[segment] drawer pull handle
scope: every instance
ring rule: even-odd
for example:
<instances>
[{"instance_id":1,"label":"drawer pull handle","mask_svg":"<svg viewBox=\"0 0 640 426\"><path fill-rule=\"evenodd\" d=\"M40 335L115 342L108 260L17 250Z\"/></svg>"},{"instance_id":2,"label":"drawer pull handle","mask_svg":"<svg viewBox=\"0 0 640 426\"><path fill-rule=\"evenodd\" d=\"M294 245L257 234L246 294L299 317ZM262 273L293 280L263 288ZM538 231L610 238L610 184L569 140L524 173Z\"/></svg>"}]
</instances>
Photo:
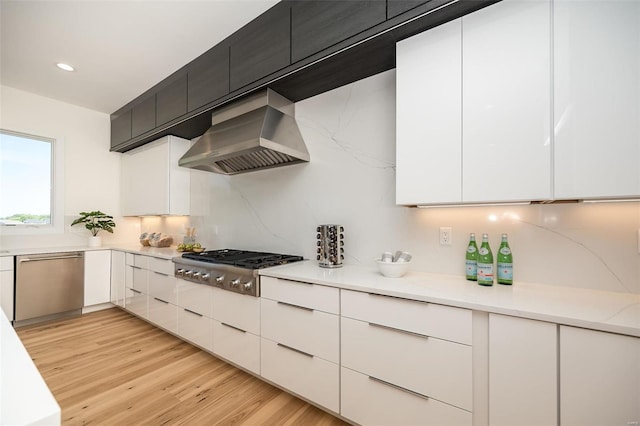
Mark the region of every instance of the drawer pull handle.
<instances>
[{"instance_id":1,"label":"drawer pull handle","mask_svg":"<svg viewBox=\"0 0 640 426\"><path fill-rule=\"evenodd\" d=\"M394 384L388 382L377 378L376 377L368 376L369 379L373 381L390 387L395 389L412 395L429 401L429 397Z\"/></svg>"},{"instance_id":2,"label":"drawer pull handle","mask_svg":"<svg viewBox=\"0 0 640 426\"><path fill-rule=\"evenodd\" d=\"M197 315L195 316L203 317L203 315L191 310L187 309L188 308L183 308L184 310L185 311L192 314Z\"/></svg>"},{"instance_id":3,"label":"drawer pull handle","mask_svg":"<svg viewBox=\"0 0 640 426\"><path fill-rule=\"evenodd\" d=\"M131 266L133 269L137 269L142 270L142 267L136 266L131 265Z\"/></svg>"},{"instance_id":4,"label":"drawer pull handle","mask_svg":"<svg viewBox=\"0 0 640 426\"><path fill-rule=\"evenodd\" d=\"M386 329L389 330L409 335L422 338L424 339L428 339L430 337L428 336L413 332L392 327L378 324L369 322L369 326Z\"/></svg>"},{"instance_id":5,"label":"drawer pull handle","mask_svg":"<svg viewBox=\"0 0 640 426\"><path fill-rule=\"evenodd\" d=\"M284 302L280 301L277 302L277 303L282 305L300 309L303 310L313 312L314 310L314 309L297 305Z\"/></svg>"},{"instance_id":6,"label":"drawer pull handle","mask_svg":"<svg viewBox=\"0 0 640 426\"><path fill-rule=\"evenodd\" d=\"M222 325L233 329L241 332L246 333L246 331L231 325L227 324L223 322L221 322Z\"/></svg>"},{"instance_id":7,"label":"drawer pull handle","mask_svg":"<svg viewBox=\"0 0 640 426\"><path fill-rule=\"evenodd\" d=\"M142 294L142 292L132 288L130 290L135 293L140 294Z\"/></svg>"},{"instance_id":8,"label":"drawer pull handle","mask_svg":"<svg viewBox=\"0 0 640 426\"><path fill-rule=\"evenodd\" d=\"M155 274L160 275L166 277L170 276L167 274L155 271L153 271Z\"/></svg>"},{"instance_id":9,"label":"drawer pull handle","mask_svg":"<svg viewBox=\"0 0 640 426\"><path fill-rule=\"evenodd\" d=\"M277 343L278 346L285 348L292 351L308 357L313 358L315 357L313 355L302 351L291 347L280 343Z\"/></svg>"},{"instance_id":10,"label":"drawer pull handle","mask_svg":"<svg viewBox=\"0 0 640 426\"><path fill-rule=\"evenodd\" d=\"M165 304L169 304L169 302L158 298L156 297L154 297L154 299Z\"/></svg>"}]
</instances>

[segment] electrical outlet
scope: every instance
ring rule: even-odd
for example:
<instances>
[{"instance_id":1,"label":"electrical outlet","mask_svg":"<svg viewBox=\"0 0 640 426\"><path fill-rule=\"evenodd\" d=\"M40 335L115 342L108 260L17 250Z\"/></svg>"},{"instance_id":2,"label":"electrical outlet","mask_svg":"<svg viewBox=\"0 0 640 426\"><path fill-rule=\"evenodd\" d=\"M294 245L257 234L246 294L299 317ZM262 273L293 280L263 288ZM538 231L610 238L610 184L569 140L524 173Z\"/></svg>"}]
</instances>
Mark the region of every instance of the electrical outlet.
<instances>
[{"instance_id":1,"label":"electrical outlet","mask_svg":"<svg viewBox=\"0 0 640 426\"><path fill-rule=\"evenodd\" d=\"M451 246L452 244L452 228L450 227L440 227L439 234L439 239L440 245L447 246Z\"/></svg>"}]
</instances>

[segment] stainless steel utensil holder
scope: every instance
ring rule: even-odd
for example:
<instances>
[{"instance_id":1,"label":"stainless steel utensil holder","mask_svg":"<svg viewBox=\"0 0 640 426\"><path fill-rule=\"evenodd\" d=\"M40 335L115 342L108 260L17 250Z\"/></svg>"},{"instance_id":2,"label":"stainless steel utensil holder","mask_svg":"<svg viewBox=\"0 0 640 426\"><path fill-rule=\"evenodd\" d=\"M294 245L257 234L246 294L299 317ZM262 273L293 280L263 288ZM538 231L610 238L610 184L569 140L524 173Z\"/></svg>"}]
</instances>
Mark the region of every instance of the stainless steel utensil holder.
<instances>
[{"instance_id":1,"label":"stainless steel utensil holder","mask_svg":"<svg viewBox=\"0 0 640 426\"><path fill-rule=\"evenodd\" d=\"M344 254L344 230L343 226L331 224L327 225L319 225L316 230L317 232L317 258L320 267L329 268L337 268L343 266Z\"/></svg>"}]
</instances>

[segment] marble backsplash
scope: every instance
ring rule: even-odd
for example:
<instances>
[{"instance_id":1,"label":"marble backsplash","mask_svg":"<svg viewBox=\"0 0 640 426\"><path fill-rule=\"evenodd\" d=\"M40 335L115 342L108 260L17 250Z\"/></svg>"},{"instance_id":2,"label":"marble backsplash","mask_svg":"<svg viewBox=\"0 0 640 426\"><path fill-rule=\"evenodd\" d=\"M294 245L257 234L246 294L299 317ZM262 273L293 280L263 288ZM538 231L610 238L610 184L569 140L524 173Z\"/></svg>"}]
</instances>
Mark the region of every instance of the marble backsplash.
<instances>
[{"instance_id":1,"label":"marble backsplash","mask_svg":"<svg viewBox=\"0 0 640 426\"><path fill-rule=\"evenodd\" d=\"M640 293L640 270L637 233L640 226L640 203L596 204L564 204L492 207L465 207L420 209L395 206L395 71L389 71L297 103L296 116L311 156L311 163L291 166L228 177L199 171L192 172L190 225L198 227L198 239L209 248L239 248L299 254L315 260L316 228L318 224L342 224L345 228L345 264L372 265L382 251L408 250L413 254L412 270L455 275L464 275L464 255L470 232L489 234L493 250L497 250L501 233L508 233L514 256L515 279L521 281L622 292ZM441 226L453 227L452 246L440 246L438 235ZM439 182L424 182L426 186Z\"/></svg>"}]
</instances>

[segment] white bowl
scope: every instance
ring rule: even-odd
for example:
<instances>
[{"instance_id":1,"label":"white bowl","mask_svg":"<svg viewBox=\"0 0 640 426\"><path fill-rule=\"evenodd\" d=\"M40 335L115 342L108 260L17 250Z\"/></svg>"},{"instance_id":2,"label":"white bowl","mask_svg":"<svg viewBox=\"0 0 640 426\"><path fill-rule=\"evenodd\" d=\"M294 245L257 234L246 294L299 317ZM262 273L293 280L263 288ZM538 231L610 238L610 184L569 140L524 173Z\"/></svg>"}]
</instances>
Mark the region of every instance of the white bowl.
<instances>
[{"instance_id":1,"label":"white bowl","mask_svg":"<svg viewBox=\"0 0 640 426\"><path fill-rule=\"evenodd\" d=\"M378 259L376 259L379 271L383 276L391 278L398 278L404 276L408 272L411 262L384 262Z\"/></svg>"}]
</instances>

